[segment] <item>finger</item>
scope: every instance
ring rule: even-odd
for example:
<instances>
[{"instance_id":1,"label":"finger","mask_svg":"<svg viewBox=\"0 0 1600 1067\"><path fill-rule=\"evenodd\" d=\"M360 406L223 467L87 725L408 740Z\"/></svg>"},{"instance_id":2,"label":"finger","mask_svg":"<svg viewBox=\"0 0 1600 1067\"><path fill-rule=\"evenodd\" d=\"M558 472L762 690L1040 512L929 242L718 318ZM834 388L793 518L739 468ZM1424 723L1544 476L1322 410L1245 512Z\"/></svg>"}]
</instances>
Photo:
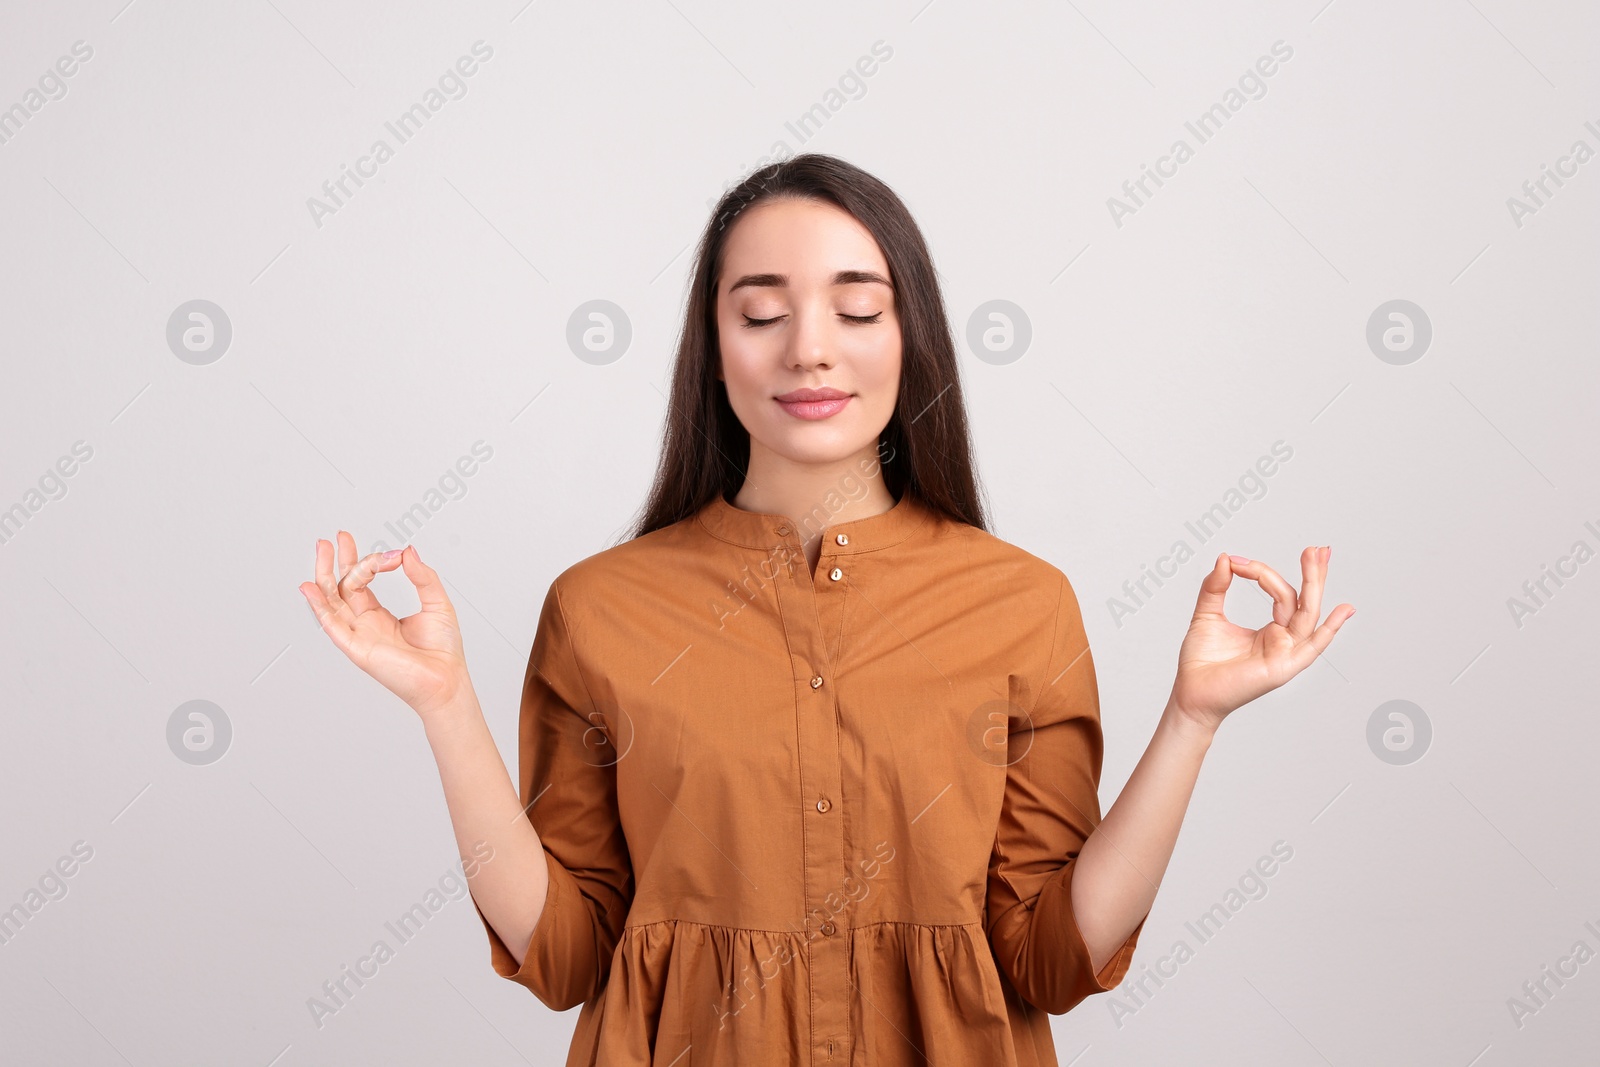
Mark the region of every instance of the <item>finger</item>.
<instances>
[{"instance_id":1,"label":"finger","mask_svg":"<svg viewBox=\"0 0 1600 1067\"><path fill-rule=\"evenodd\" d=\"M1202 580L1195 614L1211 614L1224 617L1225 595L1231 583L1233 571L1229 564L1226 553L1219 555L1212 569Z\"/></svg>"},{"instance_id":2,"label":"finger","mask_svg":"<svg viewBox=\"0 0 1600 1067\"><path fill-rule=\"evenodd\" d=\"M353 588L348 580L353 571L360 565L353 536L348 531L340 530L336 534L337 554L337 563L335 572L338 576L338 585L340 594L351 607L355 614L359 615L372 608L376 604L372 594L361 587Z\"/></svg>"},{"instance_id":3,"label":"finger","mask_svg":"<svg viewBox=\"0 0 1600 1067\"><path fill-rule=\"evenodd\" d=\"M335 564L335 573L341 581L350 571L358 561L358 556L353 537L348 531L340 530L336 532L335 546L337 554Z\"/></svg>"},{"instance_id":4,"label":"finger","mask_svg":"<svg viewBox=\"0 0 1600 1067\"><path fill-rule=\"evenodd\" d=\"M1297 646L1295 651L1297 670L1302 670L1320 655L1329 645L1340 628L1356 612L1354 606L1343 602L1331 611L1327 620L1314 631L1306 642Z\"/></svg>"},{"instance_id":5,"label":"finger","mask_svg":"<svg viewBox=\"0 0 1600 1067\"><path fill-rule=\"evenodd\" d=\"M316 544L315 583L320 591L332 616L347 628L354 624L355 613L339 594L333 570L334 566L334 546L324 539L319 539Z\"/></svg>"},{"instance_id":6,"label":"finger","mask_svg":"<svg viewBox=\"0 0 1600 1067\"><path fill-rule=\"evenodd\" d=\"M1235 557L1229 556L1233 573L1256 581L1274 600L1273 620L1279 625L1287 626L1298 604L1298 598L1292 586L1272 568L1260 560L1247 560L1239 563Z\"/></svg>"},{"instance_id":7,"label":"finger","mask_svg":"<svg viewBox=\"0 0 1600 1067\"><path fill-rule=\"evenodd\" d=\"M415 546L409 544L400 558L406 575L416 588L422 610L453 611L452 606L446 594L442 581L436 571L422 562Z\"/></svg>"},{"instance_id":8,"label":"finger","mask_svg":"<svg viewBox=\"0 0 1600 1067\"><path fill-rule=\"evenodd\" d=\"M1291 635L1297 640L1305 640L1314 630L1321 615L1320 604L1323 593L1327 566L1328 546L1310 546L1303 551L1300 559L1303 579L1298 607L1290 621L1288 628Z\"/></svg>"},{"instance_id":9,"label":"finger","mask_svg":"<svg viewBox=\"0 0 1600 1067\"><path fill-rule=\"evenodd\" d=\"M381 604L368 586L377 573L394 569L400 565L400 550L384 553L371 553L356 563L339 583L338 590L358 615L370 610L383 610Z\"/></svg>"},{"instance_id":10,"label":"finger","mask_svg":"<svg viewBox=\"0 0 1600 1067\"><path fill-rule=\"evenodd\" d=\"M336 535L336 545L337 553L335 573L341 585L342 592L344 580L361 561L352 533L340 529Z\"/></svg>"},{"instance_id":11,"label":"finger","mask_svg":"<svg viewBox=\"0 0 1600 1067\"><path fill-rule=\"evenodd\" d=\"M319 586L313 582L304 582L299 586L319 624L340 651L350 656L352 633L350 627L337 616Z\"/></svg>"}]
</instances>

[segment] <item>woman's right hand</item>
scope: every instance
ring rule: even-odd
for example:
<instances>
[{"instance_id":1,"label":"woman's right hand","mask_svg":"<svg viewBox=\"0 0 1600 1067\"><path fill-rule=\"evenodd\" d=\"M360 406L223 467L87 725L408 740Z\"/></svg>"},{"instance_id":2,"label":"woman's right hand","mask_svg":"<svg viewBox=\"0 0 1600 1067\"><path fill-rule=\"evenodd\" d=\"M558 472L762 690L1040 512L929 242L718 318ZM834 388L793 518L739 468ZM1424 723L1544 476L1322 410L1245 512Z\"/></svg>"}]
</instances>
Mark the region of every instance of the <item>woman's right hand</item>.
<instances>
[{"instance_id":1,"label":"woman's right hand","mask_svg":"<svg viewBox=\"0 0 1600 1067\"><path fill-rule=\"evenodd\" d=\"M350 565L357 555L354 537L346 531L338 531L339 555L345 562L342 579L334 580L334 546L324 539L316 542L315 582L304 582L299 586L322 627L336 646L352 661L425 718L470 688L457 617L436 571L422 563L414 546L388 552L371 554ZM400 620L383 607L368 587L375 574L401 567L418 592L421 610Z\"/></svg>"}]
</instances>

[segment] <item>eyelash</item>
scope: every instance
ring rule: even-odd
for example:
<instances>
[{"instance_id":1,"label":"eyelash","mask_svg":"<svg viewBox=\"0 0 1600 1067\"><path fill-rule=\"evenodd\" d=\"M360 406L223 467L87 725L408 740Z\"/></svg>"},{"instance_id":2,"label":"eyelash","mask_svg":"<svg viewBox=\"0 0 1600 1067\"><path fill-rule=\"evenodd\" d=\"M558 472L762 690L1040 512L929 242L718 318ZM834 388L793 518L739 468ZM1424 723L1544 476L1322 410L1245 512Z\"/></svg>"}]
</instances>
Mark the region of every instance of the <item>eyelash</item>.
<instances>
[{"instance_id":1,"label":"eyelash","mask_svg":"<svg viewBox=\"0 0 1600 1067\"><path fill-rule=\"evenodd\" d=\"M876 324L881 321L882 311L871 316L857 316L842 314L841 317L858 324ZM759 328L777 321L784 316L780 316L766 319L753 319L747 315L743 317L747 320L742 325L746 328Z\"/></svg>"}]
</instances>

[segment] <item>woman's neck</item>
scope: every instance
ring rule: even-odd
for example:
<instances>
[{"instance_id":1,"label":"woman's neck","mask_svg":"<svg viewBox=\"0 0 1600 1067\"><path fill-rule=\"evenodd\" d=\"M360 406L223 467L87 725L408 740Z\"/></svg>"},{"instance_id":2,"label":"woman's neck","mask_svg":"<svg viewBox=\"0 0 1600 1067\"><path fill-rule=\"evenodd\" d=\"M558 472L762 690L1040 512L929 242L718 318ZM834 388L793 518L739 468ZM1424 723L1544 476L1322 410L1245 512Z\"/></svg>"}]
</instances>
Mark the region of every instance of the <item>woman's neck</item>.
<instances>
[{"instance_id":1,"label":"woman's neck","mask_svg":"<svg viewBox=\"0 0 1600 1067\"><path fill-rule=\"evenodd\" d=\"M770 452L752 441L751 458L744 483L731 501L735 506L748 511L790 517L802 542L809 566L813 573L820 555L821 537L830 526L886 513L897 503L883 480L876 444L840 462L825 464L804 464Z\"/></svg>"}]
</instances>

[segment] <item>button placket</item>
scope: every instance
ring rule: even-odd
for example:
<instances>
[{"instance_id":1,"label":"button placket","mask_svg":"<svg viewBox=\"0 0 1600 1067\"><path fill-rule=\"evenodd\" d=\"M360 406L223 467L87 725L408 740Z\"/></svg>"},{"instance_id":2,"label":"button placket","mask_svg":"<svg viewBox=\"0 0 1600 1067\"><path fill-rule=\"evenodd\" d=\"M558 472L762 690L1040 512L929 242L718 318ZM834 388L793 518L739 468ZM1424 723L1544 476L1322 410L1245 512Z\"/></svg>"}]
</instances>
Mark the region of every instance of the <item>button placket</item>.
<instances>
[{"instance_id":1,"label":"button placket","mask_svg":"<svg viewBox=\"0 0 1600 1067\"><path fill-rule=\"evenodd\" d=\"M805 932L800 949L808 959L807 982L817 989L850 989L848 927L831 908L838 903L837 891L847 866L847 821L842 810L833 815L834 799L843 795L843 768L837 692L825 633L836 627L844 590L802 566L793 570L791 579L777 582L779 608L783 616L798 689L796 703L798 752L802 811L810 807L813 818L802 819L804 867L802 873L804 920L798 927ZM848 1001L829 996L813 998L809 1038L810 1062L836 1061L850 1028ZM837 569L826 555L832 544L824 541L817 569Z\"/></svg>"}]
</instances>

